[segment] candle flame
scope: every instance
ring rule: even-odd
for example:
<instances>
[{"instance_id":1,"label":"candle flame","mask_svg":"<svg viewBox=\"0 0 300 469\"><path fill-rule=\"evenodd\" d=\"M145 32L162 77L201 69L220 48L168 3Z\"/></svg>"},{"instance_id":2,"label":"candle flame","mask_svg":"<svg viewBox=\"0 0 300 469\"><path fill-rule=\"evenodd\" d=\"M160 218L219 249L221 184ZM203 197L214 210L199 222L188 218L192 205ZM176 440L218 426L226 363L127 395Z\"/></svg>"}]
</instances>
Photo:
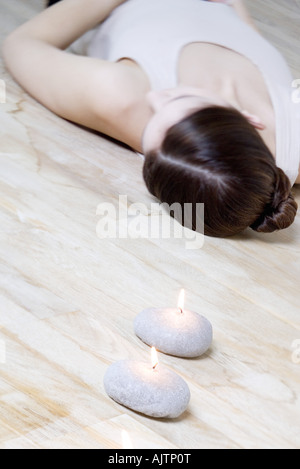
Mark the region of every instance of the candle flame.
<instances>
[{"instance_id":1,"label":"candle flame","mask_svg":"<svg viewBox=\"0 0 300 469\"><path fill-rule=\"evenodd\" d=\"M183 289L181 289L178 300L178 307L181 313L183 313L185 300L185 290Z\"/></svg>"},{"instance_id":2,"label":"candle flame","mask_svg":"<svg viewBox=\"0 0 300 469\"><path fill-rule=\"evenodd\" d=\"M128 432L126 430L122 430L122 448L125 449L133 449L133 446L132 441L130 437Z\"/></svg>"},{"instance_id":3,"label":"candle flame","mask_svg":"<svg viewBox=\"0 0 300 469\"><path fill-rule=\"evenodd\" d=\"M152 347L151 350L151 355L152 367L154 371L157 366L159 362L158 359L157 351L156 351L155 347Z\"/></svg>"}]
</instances>

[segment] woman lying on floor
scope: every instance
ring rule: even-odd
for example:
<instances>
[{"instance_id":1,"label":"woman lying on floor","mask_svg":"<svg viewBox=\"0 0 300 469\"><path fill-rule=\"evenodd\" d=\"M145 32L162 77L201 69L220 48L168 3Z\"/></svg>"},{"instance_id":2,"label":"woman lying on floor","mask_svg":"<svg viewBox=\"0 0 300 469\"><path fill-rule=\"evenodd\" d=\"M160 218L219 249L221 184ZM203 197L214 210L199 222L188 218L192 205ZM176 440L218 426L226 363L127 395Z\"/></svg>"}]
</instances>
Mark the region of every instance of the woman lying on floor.
<instances>
[{"instance_id":1,"label":"woman lying on floor","mask_svg":"<svg viewBox=\"0 0 300 469\"><path fill-rule=\"evenodd\" d=\"M19 83L36 99L59 116L98 131L125 143L145 156L143 174L149 192L168 204L205 203L205 235L224 237L234 235L249 227L260 232L270 232L290 226L296 217L297 205L291 193L292 184L299 181L300 137L299 107L291 99L293 78L285 61L278 51L259 34L241 0L226 0L62 0L20 27L7 38L4 47L4 57L8 68ZM73 52L65 51L72 44ZM198 225L193 218L193 229Z\"/></svg>"}]
</instances>

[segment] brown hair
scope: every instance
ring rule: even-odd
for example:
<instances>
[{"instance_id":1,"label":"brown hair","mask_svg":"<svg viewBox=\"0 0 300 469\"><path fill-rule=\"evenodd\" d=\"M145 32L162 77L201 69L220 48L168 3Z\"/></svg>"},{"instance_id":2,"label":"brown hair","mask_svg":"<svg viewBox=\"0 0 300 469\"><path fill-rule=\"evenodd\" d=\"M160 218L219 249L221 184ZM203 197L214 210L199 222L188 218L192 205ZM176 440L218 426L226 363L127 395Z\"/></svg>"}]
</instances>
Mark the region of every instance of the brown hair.
<instances>
[{"instance_id":1,"label":"brown hair","mask_svg":"<svg viewBox=\"0 0 300 469\"><path fill-rule=\"evenodd\" d=\"M160 149L146 154L143 172L144 179L149 191L161 201L171 205L178 201L184 211L184 204L190 203L194 207L198 203L204 203L204 228L206 236L227 237L238 233L250 226L254 230L267 233L286 228L293 223L297 210L297 205L291 193L291 184L283 171L276 166L273 156L257 131L240 112L234 109L217 106L211 106L194 113L173 126L168 130ZM196 230L196 221L193 217L192 229Z\"/></svg>"}]
</instances>

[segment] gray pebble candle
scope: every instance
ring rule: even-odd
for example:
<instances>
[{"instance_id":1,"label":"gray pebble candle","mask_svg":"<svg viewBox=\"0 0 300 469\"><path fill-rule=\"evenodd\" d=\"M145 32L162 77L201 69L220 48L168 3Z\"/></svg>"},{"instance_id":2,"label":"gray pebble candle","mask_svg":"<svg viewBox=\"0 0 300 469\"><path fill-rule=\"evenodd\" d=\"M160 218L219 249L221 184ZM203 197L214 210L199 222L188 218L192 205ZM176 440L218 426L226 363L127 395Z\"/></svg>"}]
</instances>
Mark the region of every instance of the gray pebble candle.
<instances>
[{"instance_id":1,"label":"gray pebble candle","mask_svg":"<svg viewBox=\"0 0 300 469\"><path fill-rule=\"evenodd\" d=\"M158 351L175 356L185 358L194 358L203 355L209 348L213 339L213 331L211 323L204 317L195 312L184 309L184 290L182 290L179 299L177 308L149 308L144 310L135 318L134 325L135 334L145 343L151 346L155 346Z\"/></svg>"},{"instance_id":2,"label":"gray pebble candle","mask_svg":"<svg viewBox=\"0 0 300 469\"><path fill-rule=\"evenodd\" d=\"M109 397L118 403L135 411L151 417L162 418L178 418L186 409L190 400L190 391L188 385L179 375L158 363L157 357L155 349L152 349L152 364L140 361L128 360L118 361L109 367L104 377L104 388Z\"/></svg>"}]
</instances>

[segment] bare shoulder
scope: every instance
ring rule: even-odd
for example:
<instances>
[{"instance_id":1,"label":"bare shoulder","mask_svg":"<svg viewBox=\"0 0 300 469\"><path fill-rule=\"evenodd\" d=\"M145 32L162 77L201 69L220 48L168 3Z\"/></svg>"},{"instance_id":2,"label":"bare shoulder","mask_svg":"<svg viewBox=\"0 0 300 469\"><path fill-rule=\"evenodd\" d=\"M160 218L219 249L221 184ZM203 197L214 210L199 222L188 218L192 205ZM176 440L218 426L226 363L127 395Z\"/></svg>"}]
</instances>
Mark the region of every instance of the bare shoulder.
<instances>
[{"instance_id":1,"label":"bare shoulder","mask_svg":"<svg viewBox=\"0 0 300 469\"><path fill-rule=\"evenodd\" d=\"M116 63L111 63L112 67L108 67L106 76L99 70L100 75L95 74L93 78L93 84L94 90L104 80L106 92L102 89L101 93L98 92L93 107L97 117L97 130L125 143L137 151L141 151L141 140L144 128L152 114L152 111L146 101L146 93L150 91L151 87L148 77L141 67L130 59L123 59Z\"/></svg>"},{"instance_id":2,"label":"bare shoulder","mask_svg":"<svg viewBox=\"0 0 300 469\"><path fill-rule=\"evenodd\" d=\"M90 57L79 56L58 49L42 41L30 38L22 40L17 36L6 42L4 49L4 56L7 67L15 78L27 92L43 105L61 117L76 123L103 133L122 141L122 120L128 108L135 98L143 92L145 84L139 75L139 69L116 62L112 62Z\"/></svg>"},{"instance_id":3,"label":"bare shoulder","mask_svg":"<svg viewBox=\"0 0 300 469\"><path fill-rule=\"evenodd\" d=\"M135 109L143 109L142 95L147 83L141 69L137 66L103 60L91 57L80 56L67 52L66 48L87 31L91 30L103 21L111 12L125 0L113 0L100 2L96 0L79 0L75 2L71 1L59 2L51 8L45 10L21 26L6 38L3 48L3 56L8 69L15 79L29 94L46 107L63 118L104 133L115 138L125 141L126 135L124 120L128 114L129 107L131 116L139 116L137 111L134 115L132 103L141 102L141 106Z\"/></svg>"},{"instance_id":4,"label":"bare shoulder","mask_svg":"<svg viewBox=\"0 0 300 469\"><path fill-rule=\"evenodd\" d=\"M150 84L146 74L140 67L129 59L123 59L122 61L114 63L106 63L105 68L105 72L101 67L93 76L90 90L92 103L92 115L96 118L94 126L92 122L88 126L125 143L133 148L140 150L140 145L141 137L144 127L150 116L148 107L145 100L146 93L150 90Z\"/></svg>"}]
</instances>

